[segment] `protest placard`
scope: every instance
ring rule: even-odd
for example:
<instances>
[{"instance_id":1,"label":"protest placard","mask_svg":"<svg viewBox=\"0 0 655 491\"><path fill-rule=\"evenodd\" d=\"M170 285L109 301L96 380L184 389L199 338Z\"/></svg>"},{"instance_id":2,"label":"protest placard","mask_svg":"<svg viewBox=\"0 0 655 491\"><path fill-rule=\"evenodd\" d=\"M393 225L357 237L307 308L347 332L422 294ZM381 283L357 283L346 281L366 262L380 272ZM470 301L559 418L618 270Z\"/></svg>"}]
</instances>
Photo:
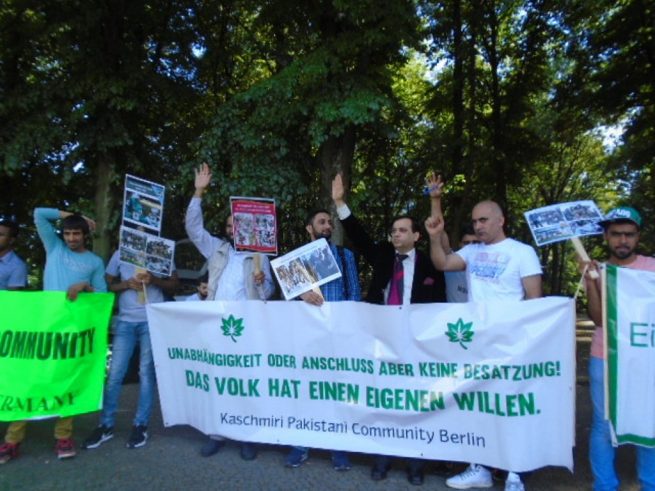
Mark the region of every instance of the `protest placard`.
<instances>
[{"instance_id":1,"label":"protest placard","mask_svg":"<svg viewBox=\"0 0 655 491\"><path fill-rule=\"evenodd\" d=\"M241 197L230 197L231 212L233 220L234 248L238 251L244 251L257 252L269 255L277 255L277 226L275 200L267 198Z\"/></svg>"},{"instance_id":2,"label":"protest placard","mask_svg":"<svg viewBox=\"0 0 655 491\"><path fill-rule=\"evenodd\" d=\"M598 234L602 233L602 228L598 223L602 218L602 214L593 201L588 200L556 204L524 212L526 219L536 243L540 246L563 240L571 239L577 237Z\"/></svg>"},{"instance_id":3,"label":"protest placard","mask_svg":"<svg viewBox=\"0 0 655 491\"><path fill-rule=\"evenodd\" d=\"M342 276L328 243L325 238L311 242L281 257L271 260L271 266L280 285L285 299L291 299L306 292L317 288L322 285Z\"/></svg>"},{"instance_id":4,"label":"protest placard","mask_svg":"<svg viewBox=\"0 0 655 491\"><path fill-rule=\"evenodd\" d=\"M137 230L125 227L121 227L120 232L120 261L131 264L139 268L164 276L170 276L173 270L173 264L175 249L175 242L158 236Z\"/></svg>"},{"instance_id":5,"label":"protest placard","mask_svg":"<svg viewBox=\"0 0 655 491\"><path fill-rule=\"evenodd\" d=\"M165 186L130 175L126 175L125 179L123 207L123 223L135 228L140 227L152 234L160 235L161 231L164 204Z\"/></svg>"},{"instance_id":6,"label":"protest placard","mask_svg":"<svg viewBox=\"0 0 655 491\"><path fill-rule=\"evenodd\" d=\"M0 308L3 312L0 330L0 421L12 421L70 416L100 410L102 405L102 393L106 367L108 329L114 298L114 294L100 293L81 293L75 302L66 299L66 292L24 292L0 291Z\"/></svg>"}]
</instances>

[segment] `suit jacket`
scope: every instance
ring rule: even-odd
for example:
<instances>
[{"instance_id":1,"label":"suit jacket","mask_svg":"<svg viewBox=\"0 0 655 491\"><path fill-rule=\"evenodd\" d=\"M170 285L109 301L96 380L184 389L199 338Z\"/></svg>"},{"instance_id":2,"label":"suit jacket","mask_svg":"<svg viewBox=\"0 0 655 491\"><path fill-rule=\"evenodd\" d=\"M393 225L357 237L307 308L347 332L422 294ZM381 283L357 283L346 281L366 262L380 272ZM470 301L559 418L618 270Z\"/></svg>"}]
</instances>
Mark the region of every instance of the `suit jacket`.
<instances>
[{"instance_id":1,"label":"suit jacket","mask_svg":"<svg viewBox=\"0 0 655 491\"><path fill-rule=\"evenodd\" d=\"M365 231L352 212L346 219L340 220L346 233L351 241L355 250L362 255L373 268L373 274L365 300L370 303L385 304L384 291L392 276L396 251L390 242L375 243ZM414 275L412 286L410 303L421 303L446 302L444 274L435 269L428 255L417 249Z\"/></svg>"}]
</instances>

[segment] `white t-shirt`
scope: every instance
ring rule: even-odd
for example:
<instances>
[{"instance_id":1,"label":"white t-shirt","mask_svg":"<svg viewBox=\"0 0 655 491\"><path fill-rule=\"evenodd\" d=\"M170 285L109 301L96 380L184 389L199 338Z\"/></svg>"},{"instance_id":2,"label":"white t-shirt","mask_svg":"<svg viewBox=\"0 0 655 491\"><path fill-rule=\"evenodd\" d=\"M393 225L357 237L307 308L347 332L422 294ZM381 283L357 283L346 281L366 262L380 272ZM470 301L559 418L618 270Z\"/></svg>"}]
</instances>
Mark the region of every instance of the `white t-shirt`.
<instances>
[{"instance_id":1,"label":"white t-shirt","mask_svg":"<svg viewBox=\"0 0 655 491\"><path fill-rule=\"evenodd\" d=\"M500 242L492 245L481 244L470 244L456 252L465 262L467 274L470 301L507 300L522 300L524 296L522 278L543 273L542 272L539 260L533 248L513 239L507 238Z\"/></svg>"}]
</instances>

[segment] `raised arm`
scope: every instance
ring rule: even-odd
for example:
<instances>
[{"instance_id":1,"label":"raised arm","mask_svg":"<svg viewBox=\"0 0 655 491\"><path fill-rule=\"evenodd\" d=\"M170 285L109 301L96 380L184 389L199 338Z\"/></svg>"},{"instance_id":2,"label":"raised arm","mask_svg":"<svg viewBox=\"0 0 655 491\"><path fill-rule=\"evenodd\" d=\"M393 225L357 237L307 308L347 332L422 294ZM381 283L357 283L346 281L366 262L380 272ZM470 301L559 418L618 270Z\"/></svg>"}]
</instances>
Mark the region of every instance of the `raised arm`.
<instances>
[{"instance_id":1,"label":"raised arm","mask_svg":"<svg viewBox=\"0 0 655 491\"><path fill-rule=\"evenodd\" d=\"M426 185L431 203L431 217L438 217L444 219L441 202L444 184L441 175L437 175L433 172L431 172L426 179ZM448 252L452 251L447 233L441 233L440 238L444 251Z\"/></svg>"},{"instance_id":2,"label":"raised arm","mask_svg":"<svg viewBox=\"0 0 655 491\"><path fill-rule=\"evenodd\" d=\"M426 229L430 238L430 257L436 269L442 271L460 271L466 269L466 263L459 255L450 253L444 249L443 242L441 235L445 235L444 226L444 221L442 217L431 216L426 219L425 224Z\"/></svg>"},{"instance_id":3,"label":"raised arm","mask_svg":"<svg viewBox=\"0 0 655 491\"><path fill-rule=\"evenodd\" d=\"M62 219L72 215L72 212L65 211L52 208L34 208L34 220L38 234L47 252L51 251L61 240L58 236L53 222L61 218ZM91 231L95 231L95 221L83 215L83 217L87 222Z\"/></svg>"},{"instance_id":4,"label":"raised arm","mask_svg":"<svg viewBox=\"0 0 655 491\"><path fill-rule=\"evenodd\" d=\"M205 163L195 170L195 179L194 183L195 189L194 194L187 209L185 217L185 228L189 238L205 258L209 258L215 249L222 241L216 237L213 237L204 227L204 223L202 214L201 199L211 181L211 172L208 165Z\"/></svg>"},{"instance_id":5,"label":"raised arm","mask_svg":"<svg viewBox=\"0 0 655 491\"><path fill-rule=\"evenodd\" d=\"M344 188L341 174L337 174L332 182L332 198L336 208L340 221L343 226L345 231L353 245L364 257L369 264L374 264L377 252L377 248L375 243L361 225L351 212L344 199Z\"/></svg>"}]
</instances>

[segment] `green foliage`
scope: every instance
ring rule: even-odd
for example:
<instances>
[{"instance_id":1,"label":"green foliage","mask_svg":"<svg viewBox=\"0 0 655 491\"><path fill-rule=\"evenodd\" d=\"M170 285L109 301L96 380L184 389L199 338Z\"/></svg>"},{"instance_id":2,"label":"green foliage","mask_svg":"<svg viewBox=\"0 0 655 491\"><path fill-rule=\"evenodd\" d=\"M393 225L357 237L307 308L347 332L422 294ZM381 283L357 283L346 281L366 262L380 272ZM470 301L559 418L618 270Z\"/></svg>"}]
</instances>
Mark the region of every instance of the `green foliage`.
<instances>
[{"instance_id":1,"label":"green foliage","mask_svg":"<svg viewBox=\"0 0 655 491\"><path fill-rule=\"evenodd\" d=\"M394 0L381 5L371 0L265 0L187 0L112 2L65 0L55 3L0 0L0 190L5 198L3 213L14 213L22 224L31 224L31 208L45 204L79 210L98 217L100 229L96 244L105 254L117 233L125 172L167 184L164 236L182 239L184 209L193 190L193 167L207 160L213 168L214 182L203 205L209 230L221 230L230 195L270 196L276 199L283 251L307 241L302 219L309 209L329 204L329 182L336 171L344 172L351 206L366 219L370 233L383 240L392 215L409 212L421 220L429 213L429 201L421 195L427 171L442 172L448 183L444 205L453 244L475 201L492 197L506 207L509 235L531 242L521 214L528 209L574 199L595 199L603 209L624 202L642 209L646 217L655 213L655 120L652 4L631 0L621 2L578 0L571 2L522 1ZM548 293L572 292L578 276L570 253L563 244L540 248ZM28 226L20 249L33 265L42 264L42 249ZM618 123L626 130L615 148L604 147L597 128ZM642 238L647 253L655 247L655 228L647 219ZM589 248L599 258L603 253L598 240L588 240Z\"/></svg>"}]
</instances>

